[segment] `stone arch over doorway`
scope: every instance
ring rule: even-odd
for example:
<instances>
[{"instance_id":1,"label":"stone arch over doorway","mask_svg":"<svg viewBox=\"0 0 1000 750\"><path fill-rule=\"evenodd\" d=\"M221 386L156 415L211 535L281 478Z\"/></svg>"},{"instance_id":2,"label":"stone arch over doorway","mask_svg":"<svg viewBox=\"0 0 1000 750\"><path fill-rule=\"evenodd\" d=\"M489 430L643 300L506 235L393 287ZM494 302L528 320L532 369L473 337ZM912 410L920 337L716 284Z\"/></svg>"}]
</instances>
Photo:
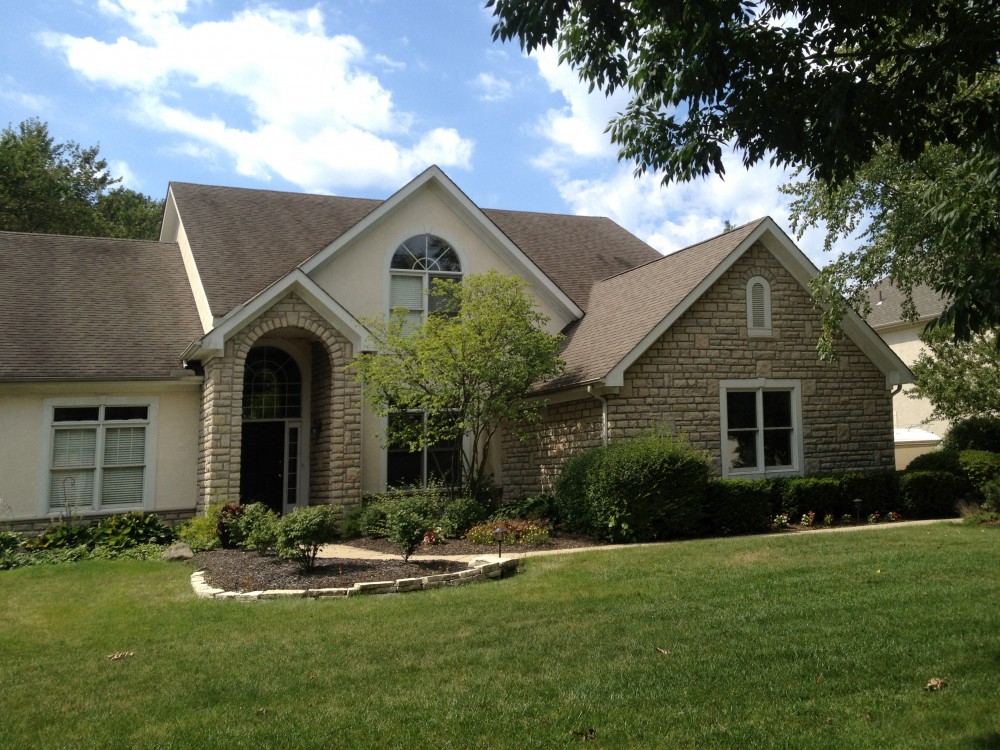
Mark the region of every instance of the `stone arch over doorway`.
<instances>
[{"instance_id":1,"label":"stone arch over doorway","mask_svg":"<svg viewBox=\"0 0 1000 750\"><path fill-rule=\"evenodd\" d=\"M302 504L340 503L354 505L360 496L361 470L361 390L347 367L354 353L349 340L331 325L297 294L290 293L226 340L223 355L204 362L204 382L202 396L199 479L199 504L236 501L240 496L240 485L243 426L242 406L245 365L249 352L257 344L293 339L303 356L299 358L300 365L308 366L308 412L304 418L304 441L308 455L308 491Z\"/></svg>"}]
</instances>

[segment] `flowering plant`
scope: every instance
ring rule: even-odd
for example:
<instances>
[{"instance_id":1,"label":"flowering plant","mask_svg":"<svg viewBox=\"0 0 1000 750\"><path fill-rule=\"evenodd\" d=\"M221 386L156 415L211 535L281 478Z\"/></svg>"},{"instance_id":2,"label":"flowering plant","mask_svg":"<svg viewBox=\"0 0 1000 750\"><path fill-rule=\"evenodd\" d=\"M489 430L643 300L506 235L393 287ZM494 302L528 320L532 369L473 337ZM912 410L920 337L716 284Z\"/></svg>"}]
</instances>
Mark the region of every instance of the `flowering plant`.
<instances>
[{"instance_id":1,"label":"flowering plant","mask_svg":"<svg viewBox=\"0 0 1000 750\"><path fill-rule=\"evenodd\" d=\"M772 528L776 529L780 529L787 528L789 524L789 518L788 514L783 513L775 516L771 524Z\"/></svg>"},{"instance_id":2,"label":"flowering plant","mask_svg":"<svg viewBox=\"0 0 1000 750\"><path fill-rule=\"evenodd\" d=\"M809 528L814 525L815 517L815 512L811 511L802 515L800 522L801 527Z\"/></svg>"},{"instance_id":3,"label":"flowering plant","mask_svg":"<svg viewBox=\"0 0 1000 750\"><path fill-rule=\"evenodd\" d=\"M897 522L902 520L902 516L897 512L891 511L886 514L885 520L888 522Z\"/></svg>"},{"instance_id":4,"label":"flowering plant","mask_svg":"<svg viewBox=\"0 0 1000 750\"><path fill-rule=\"evenodd\" d=\"M878 524L881 520L881 514L877 511L868 516L867 521L868 524Z\"/></svg>"},{"instance_id":5,"label":"flowering plant","mask_svg":"<svg viewBox=\"0 0 1000 750\"><path fill-rule=\"evenodd\" d=\"M833 525L835 520L833 513L826 513L823 518L823 526L829 527Z\"/></svg>"}]
</instances>

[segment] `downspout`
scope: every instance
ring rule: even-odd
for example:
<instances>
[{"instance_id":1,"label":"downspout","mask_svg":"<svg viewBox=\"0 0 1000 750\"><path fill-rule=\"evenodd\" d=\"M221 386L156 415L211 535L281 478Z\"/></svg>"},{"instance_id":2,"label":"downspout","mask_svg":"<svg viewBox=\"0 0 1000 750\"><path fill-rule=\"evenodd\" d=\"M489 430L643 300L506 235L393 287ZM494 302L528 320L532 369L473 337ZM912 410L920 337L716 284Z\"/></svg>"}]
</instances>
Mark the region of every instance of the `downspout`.
<instances>
[{"instance_id":1,"label":"downspout","mask_svg":"<svg viewBox=\"0 0 1000 750\"><path fill-rule=\"evenodd\" d=\"M587 388L587 393L597 400L602 403L602 425L601 432L602 446L607 447L608 443L608 403L606 397L600 395L595 392L593 386L589 385Z\"/></svg>"},{"instance_id":2,"label":"downspout","mask_svg":"<svg viewBox=\"0 0 1000 750\"><path fill-rule=\"evenodd\" d=\"M901 384L896 384L891 387L890 392L890 396L893 397L899 393L902 389L903 385Z\"/></svg>"}]
</instances>

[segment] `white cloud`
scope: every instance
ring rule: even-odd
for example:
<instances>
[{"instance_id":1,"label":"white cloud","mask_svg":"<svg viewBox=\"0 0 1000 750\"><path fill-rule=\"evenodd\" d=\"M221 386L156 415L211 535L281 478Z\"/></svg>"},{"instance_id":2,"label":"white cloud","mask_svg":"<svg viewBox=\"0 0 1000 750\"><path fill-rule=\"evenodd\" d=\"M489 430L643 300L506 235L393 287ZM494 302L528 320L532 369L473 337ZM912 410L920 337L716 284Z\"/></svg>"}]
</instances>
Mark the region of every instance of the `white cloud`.
<instances>
[{"instance_id":1,"label":"white cloud","mask_svg":"<svg viewBox=\"0 0 1000 750\"><path fill-rule=\"evenodd\" d=\"M18 90L16 82L9 76L5 76L0 86L0 100L10 101L17 107L39 114L49 109L50 105L50 99L43 95L30 93ZM0 123L5 127L5 123Z\"/></svg>"},{"instance_id":2,"label":"white cloud","mask_svg":"<svg viewBox=\"0 0 1000 750\"><path fill-rule=\"evenodd\" d=\"M188 151L209 148L230 156L239 173L266 180L275 174L307 190L328 191L332 186L396 188L433 160L444 167L469 167L473 143L451 128L414 132L414 116L396 109L391 93L367 67L398 69L401 65L382 55L371 56L356 37L344 35L327 36L319 7L291 12L264 5L240 11L229 20L185 24L181 17L188 7L186 0L100 0L100 9L129 23L134 33L111 42L51 33L42 40L63 52L70 67L92 82L127 90L134 96L133 116L144 124L189 138Z\"/></svg>"},{"instance_id":3,"label":"white cloud","mask_svg":"<svg viewBox=\"0 0 1000 750\"><path fill-rule=\"evenodd\" d=\"M610 119L627 106L626 94L619 92L609 98L598 91L590 92L570 67L559 63L558 52L551 48L531 54L547 86L565 99L566 107L546 112L535 129L549 143L533 161L533 165L548 172L561 197L575 214L608 216L662 252L668 253L722 233L727 220L736 226L766 215L772 217L781 227L790 232L788 199L777 188L791 179L789 173L760 164L747 171L733 154L723 160L727 167L725 181L714 176L688 183L674 183L662 188L659 175L633 176L634 165L617 163L617 152L605 130ZM812 229L797 243L817 266L825 265L832 257L822 252L822 234Z\"/></svg>"},{"instance_id":4,"label":"white cloud","mask_svg":"<svg viewBox=\"0 0 1000 750\"><path fill-rule=\"evenodd\" d=\"M475 80L474 84L481 92L479 96L480 101L491 102L499 101L510 98L513 88L510 82L504 79L499 78L489 73L480 73Z\"/></svg>"}]
</instances>

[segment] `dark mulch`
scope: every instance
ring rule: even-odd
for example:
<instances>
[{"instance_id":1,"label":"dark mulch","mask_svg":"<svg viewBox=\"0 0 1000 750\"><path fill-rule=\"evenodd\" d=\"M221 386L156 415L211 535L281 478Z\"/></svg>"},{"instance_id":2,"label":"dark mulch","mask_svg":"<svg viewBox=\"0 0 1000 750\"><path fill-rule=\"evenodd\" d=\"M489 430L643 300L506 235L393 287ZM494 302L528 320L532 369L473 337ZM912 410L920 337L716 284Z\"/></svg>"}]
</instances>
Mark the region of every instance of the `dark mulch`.
<instances>
[{"instance_id":1,"label":"dark mulch","mask_svg":"<svg viewBox=\"0 0 1000 750\"><path fill-rule=\"evenodd\" d=\"M471 543L463 539L456 540L443 540L434 544L424 544L417 548L414 554L424 556L435 556L439 555L458 556L485 554L495 555L498 547L494 544L484 545ZM547 542L531 545L527 544L505 545L502 551L517 552L570 549L597 546L607 543L584 536L560 533L551 537ZM339 542L340 544L397 555L399 554L399 547L386 539L358 538Z\"/></svg>"},{"instance_id":2,"label":"dark mulch","mask_svg":"<svg viewBox=\"0 0 1000 750\"><path fill-rule=\"evenodd\" d=\"M386 560L334 558L319 558L312 572L304 573L296 563L280 559L274 555L264 555L242 550L215 550L198 553L192 560L197 569L205 571L205 580L209 585L229 591L252 591L278 589L307 589L348 587L358 582L388 581L463 570L468 567L467 563L439 559L402 562L398 546L384 539L359 538L340 542L346 545L392 554L397 557ZM472 544L464 540L447 540L437 544L420 546L413 554L424 556L460 556L497 553L497 546ZM504 552L570 549L602 544L588 537L559 534L544 544L504 546Z\"/></svg>"},{"instance_id":3,"label":"dark mulch","mask_svg":"<svg viewBox=\"0 0 1000 750\"><path fill-rule=\"evenodd\" d=\"M276 589L308 589L349 587L358 582L388 581L465 570L468 564L448 560L418 561L403 562L400 558L385 560L340 559L336 558L317 559L315 570L305 573L294 562L283 560L273 555L260 555L254 552L239 550L214 550L198 553L192 560L197 569L204 570L206 584L229 591L252 591Z\"/></svg>"}]
</instances>

